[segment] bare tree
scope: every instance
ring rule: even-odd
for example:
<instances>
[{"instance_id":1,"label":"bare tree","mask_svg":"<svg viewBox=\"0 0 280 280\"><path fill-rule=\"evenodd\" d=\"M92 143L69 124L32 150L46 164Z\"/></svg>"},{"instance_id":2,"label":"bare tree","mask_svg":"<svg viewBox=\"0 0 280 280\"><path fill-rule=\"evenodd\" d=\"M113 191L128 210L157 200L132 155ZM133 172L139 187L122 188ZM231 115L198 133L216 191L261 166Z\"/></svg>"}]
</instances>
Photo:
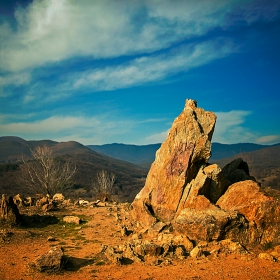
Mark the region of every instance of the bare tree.
<instances>
[{"instance_id":1,"label":"bare tree","mask_svg":"<svg viewBox=\"0 0 280 280\"><path fill-rule=\"evenodd\" d=\"M53 155L53 152L51 148L45 145L41 147L40 146L31 151L32 156L34 160L28 161L24 158L22 159L23 161L22 169L24 173L24 179L29 185L37 190L41 189L47 192L47 194L52 195L61 190L65 188L72 178L76 171L76 166L72 166L67 162L61 160L57 160Z\"/></svg>"},{"instance_id":2,"label":"bare tree","mask_svg":"<svg viewBox=\"0 0 280 280\"><path fill-rule=\"evenodd\" d=\"M105 170L101 170L101 171L97 173L96 184L95 182L93 191L96 196L100 199L104 200L105 199L111 199L111 198L114 193L114 189L113 187L116 179L116 175L113 173L109 173L109 172Z\"/></svg>"}]
</instances>

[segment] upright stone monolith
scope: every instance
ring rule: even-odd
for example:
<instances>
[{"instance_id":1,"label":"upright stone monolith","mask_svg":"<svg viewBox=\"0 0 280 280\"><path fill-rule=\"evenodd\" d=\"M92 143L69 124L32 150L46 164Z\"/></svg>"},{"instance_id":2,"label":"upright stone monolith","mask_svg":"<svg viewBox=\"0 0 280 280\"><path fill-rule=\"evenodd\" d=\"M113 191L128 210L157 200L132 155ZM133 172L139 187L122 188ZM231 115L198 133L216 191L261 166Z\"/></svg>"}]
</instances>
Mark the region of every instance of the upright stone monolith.
<instances>
[{"instance_id":1,"label":"upright stone monolith","mask_svg":"<svg viewBox=\"0 0 280 280\"><path fill-rule=\"evenodd\" d=\"M186 186L189 183L195 178L200 169L206 166L211 154L211 140L213 133L216 120L216 116L213 112L209 112L197 107L196 101L190 100L186 100L186 104L184 110L174 121L166 140L157 152L155 160L152 165L147 177L146 182L144 187L136 197L132 205L132 211L134 218L140 222L144 226L149 226L159 220L166 222L170 221L174 218L177 211Z\"/></svg>"}]
</instances>

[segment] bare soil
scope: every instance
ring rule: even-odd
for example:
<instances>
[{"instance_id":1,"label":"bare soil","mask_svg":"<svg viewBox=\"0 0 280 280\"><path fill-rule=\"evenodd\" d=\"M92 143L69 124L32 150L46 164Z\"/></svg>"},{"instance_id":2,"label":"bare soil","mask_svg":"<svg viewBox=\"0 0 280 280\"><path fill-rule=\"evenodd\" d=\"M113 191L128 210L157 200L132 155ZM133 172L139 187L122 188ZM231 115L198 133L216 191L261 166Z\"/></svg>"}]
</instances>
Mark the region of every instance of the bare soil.
<instances>
[{"instance_id":1,"label":"bare soil","mask_svg":"<svg viewBox=\"0 0 280 280\"><path fill-rule=\"evenodd\" d=\"M112 264L107 261L96 257L101 251L103 245L122 245L131 237L121 235L121 226L125 225L131 229L136 225L130 216L127 204L112 205L103 207L90 207L72 206L66 209L46 214L34 215L32 209L25 210L20 209L21 213L25 212L25 224L20 227L8 229L1 229L0 240L0 279L6 280L33 279L65 279L69 280L104 279L154 280L159 279L240 279L280 279L280 263L258 258L258 254L265 251L264 248L258 248L246 255L237 255L231 254L205 257L198 259L187 257L183 259L173 259L168 262L157 263L153 257L142 263L133 263L124 265ZM51 274L41 273L34 270L31 265L34 260L49 250L53 246L59 246L63 247L65 258L64 266L59 273ZM83 221L80 225L63 223L62 218L66 215L78 215ZM144 236L144 238L152 241L154 237ZM48 237L52 237L56 241L48 241ZM267 248L267 252L273 249Z\"/></svg>"}]
</instances>

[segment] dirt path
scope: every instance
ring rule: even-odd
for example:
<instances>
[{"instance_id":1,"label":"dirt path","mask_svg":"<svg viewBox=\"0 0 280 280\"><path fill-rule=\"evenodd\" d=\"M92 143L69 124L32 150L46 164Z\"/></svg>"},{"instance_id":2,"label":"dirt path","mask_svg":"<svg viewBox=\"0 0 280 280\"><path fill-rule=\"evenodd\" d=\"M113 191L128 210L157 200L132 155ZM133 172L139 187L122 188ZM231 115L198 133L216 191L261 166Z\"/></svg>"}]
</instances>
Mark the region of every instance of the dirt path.
<instances>
[{"instance_id":1,"label":"dirt path","mask_svg":"<svg viewBox=\"0 0 280 280\"><path fill-rule=\"evenodd\" d=\"M257 252L247 255L235 255L211 256L200 259L188 257L182 260L176 259L156 265L152 258L144 263L136 263L125 265L111 264L96 260L95 256L100 252L103 244L113 246L122 244L130 238L121 234L121 225L133 226L126 205L112 205L107 207L99 207L89 208L81 207L71 208L66 211L53 212L59 221L52 224L46 223L33 223L32 227L11 229L3 235L0 244L0 279L6 280L49 279L65 279L69 280L83 279L127 279L132 280L183 279L280 279L280 263L257 258ZM36 272L30 267L30 263L47 251L54 245L58 245L62 247L68 260L63 270L57 274L48 274ZM62 223L62 216L67 215L78 215L84 222L80 225ZM57 240L51 242L46 239L51 236Z\"/></svg>"}]
</instances>

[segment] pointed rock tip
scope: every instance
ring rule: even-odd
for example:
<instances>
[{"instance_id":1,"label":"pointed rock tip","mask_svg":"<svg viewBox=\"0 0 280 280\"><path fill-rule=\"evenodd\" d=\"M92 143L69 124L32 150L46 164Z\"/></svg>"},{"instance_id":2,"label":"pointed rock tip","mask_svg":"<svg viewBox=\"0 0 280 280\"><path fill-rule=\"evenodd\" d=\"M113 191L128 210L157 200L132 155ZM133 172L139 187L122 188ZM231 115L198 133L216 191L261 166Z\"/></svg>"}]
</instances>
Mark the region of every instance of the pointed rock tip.
<instances>
[{"instance_id":1,"label":"pointed rock tip","mask_svg":"<svg viewBox=\"0 0 280 280\"><path fill-rule=\"evenodd\" d=\"M186 107L191 107L192 109L197 108L197 101L196 100L188 99L186 101Z\"/></svg>"}]
</instances>

